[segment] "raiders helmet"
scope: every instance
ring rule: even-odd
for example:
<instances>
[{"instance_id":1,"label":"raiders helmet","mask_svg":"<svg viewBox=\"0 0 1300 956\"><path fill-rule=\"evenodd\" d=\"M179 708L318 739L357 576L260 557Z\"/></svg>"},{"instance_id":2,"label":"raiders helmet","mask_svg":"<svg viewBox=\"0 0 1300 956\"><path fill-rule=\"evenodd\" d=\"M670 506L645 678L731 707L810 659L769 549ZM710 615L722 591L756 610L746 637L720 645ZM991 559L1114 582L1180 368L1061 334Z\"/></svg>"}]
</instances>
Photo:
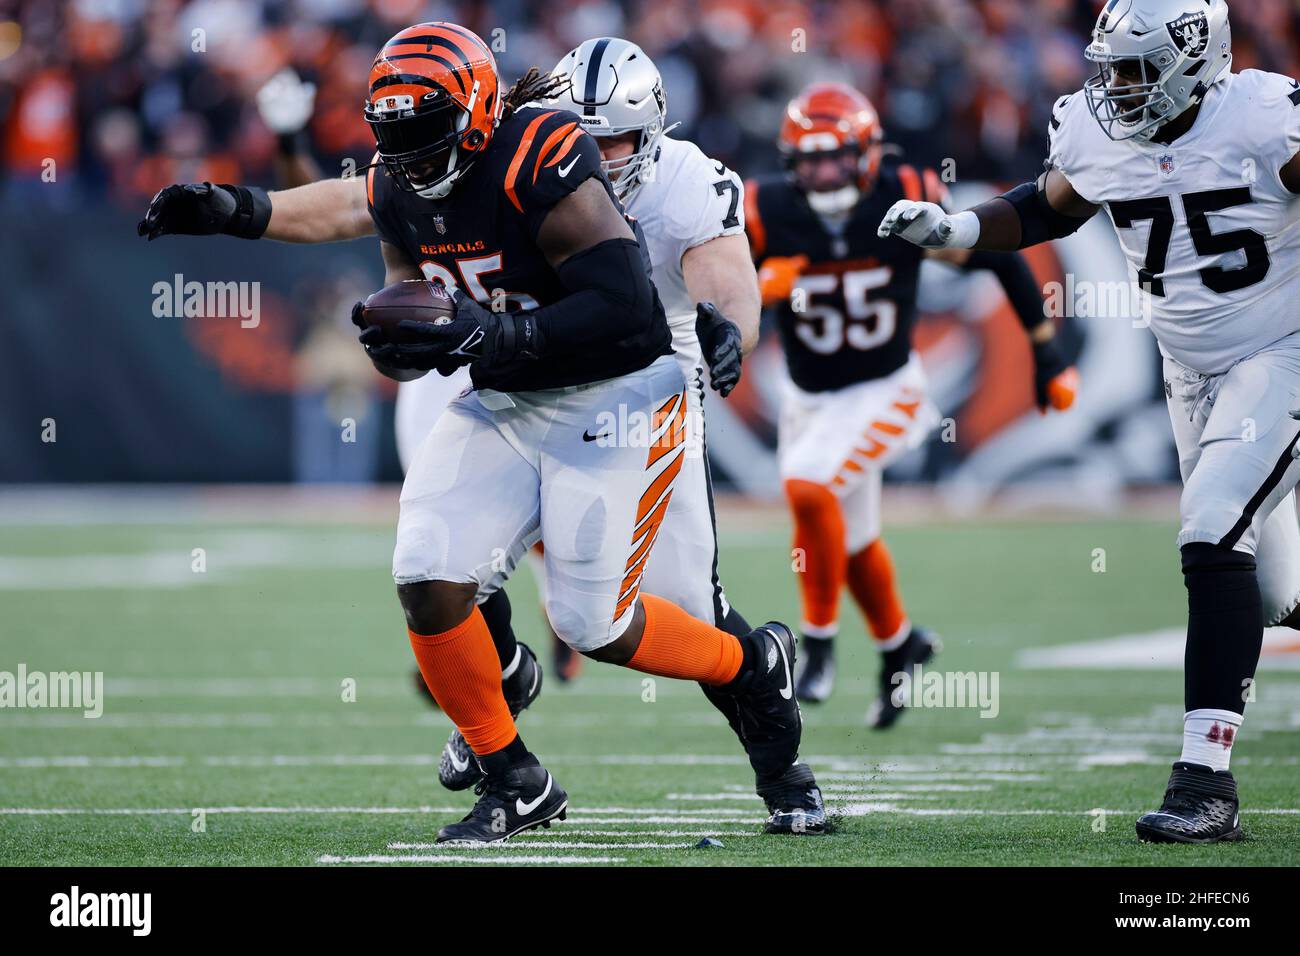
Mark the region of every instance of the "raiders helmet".
<instances>
[{"instance_id":1,"label":"raiders helmet","mask_svg":"<svg viewBox=\"0 0 1300 956\"><path fill-rule=\"evenodd\" d=\"M562 58L553 71L553 75L569 77L570 82L549 104L578 113L581 127L596 138L638 132L633 153L627 157L601 163L620 201L626 203L652 174L666 122L666 101L659 72L653 62L638 45L620 38L602 37L587 40Z\"/></svg>"},{"instance_id":2,"label":"raiders helmet","mask_svg":"<svg viewBox=\"0 0 1300 956\"><path fill-rule=\"evenodd\" d=\"M1110 138L1148 140L1162 127L1199 102L1230 67L1232 56L1226 0L1109 0L1099 16L1085 57L1098 64L1098 74L1085 83L1084 93L1093 115Z\"/></svg>"}]
</instances>

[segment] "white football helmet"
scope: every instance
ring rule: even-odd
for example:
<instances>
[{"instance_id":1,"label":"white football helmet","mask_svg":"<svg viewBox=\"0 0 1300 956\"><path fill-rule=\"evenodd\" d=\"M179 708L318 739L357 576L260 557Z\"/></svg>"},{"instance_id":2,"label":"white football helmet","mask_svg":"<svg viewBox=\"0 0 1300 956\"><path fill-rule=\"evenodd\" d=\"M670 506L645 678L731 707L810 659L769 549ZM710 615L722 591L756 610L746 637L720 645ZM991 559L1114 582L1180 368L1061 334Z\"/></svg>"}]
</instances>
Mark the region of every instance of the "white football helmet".
<instances>
[{"instance_id":1,"label":"white football helmet","mask_svg":"<svg viewBox=\"0 0 1300 956\"><path fill-rule=\"evenodd\" d=\"M1231 64L1231 39L1226 0L1109 0L1099 16L1085 56L1099 65L1098 74L1085 83L1084 93L1093 115L1111 140L1149 139L1162 127L1203 99L1211 86L1224 76Z\"/></svg>"},{"instance_id":2,"label":"white football helmet","mask_svg":"<svg viewBox=\"0 0 1300 956\"><path fill-rule=\"evenodd\" d=\"M601 163L618 198L626 204L644 182L652 178L661 139L665 132L666 101L659 72L652 61L638 45L621 38L601 37L587 40L563 57L552 74L570 77L570 84L547 104L577 112L581 126L594 137L614 136L635 131L639 133L633 152L627 157Z\"/></svg>"}]
</instances>

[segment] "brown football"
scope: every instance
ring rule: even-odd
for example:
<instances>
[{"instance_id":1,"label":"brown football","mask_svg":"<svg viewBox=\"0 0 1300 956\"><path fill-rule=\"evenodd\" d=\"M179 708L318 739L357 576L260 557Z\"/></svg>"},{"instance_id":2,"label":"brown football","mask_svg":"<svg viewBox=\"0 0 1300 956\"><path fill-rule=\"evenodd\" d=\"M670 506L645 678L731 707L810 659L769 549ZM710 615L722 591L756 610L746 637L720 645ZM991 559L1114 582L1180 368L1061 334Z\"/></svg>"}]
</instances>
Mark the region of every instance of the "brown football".
<instances>
[{"instance_id":1,"label":"brown football","mask_svg":"<svg viewBox=\"0 0 1300 956\"><path fill-rule=\"evenodd\" d=\"M439 319L450 320L455 314L455 302L440 280L413 279L394 283L373 293L364 300L361 316L366 325L380 327L388 341L398 344L409 342L412 336L397 327L402 320L410 320L436 323Z\"/></svg>"}]
</instances>

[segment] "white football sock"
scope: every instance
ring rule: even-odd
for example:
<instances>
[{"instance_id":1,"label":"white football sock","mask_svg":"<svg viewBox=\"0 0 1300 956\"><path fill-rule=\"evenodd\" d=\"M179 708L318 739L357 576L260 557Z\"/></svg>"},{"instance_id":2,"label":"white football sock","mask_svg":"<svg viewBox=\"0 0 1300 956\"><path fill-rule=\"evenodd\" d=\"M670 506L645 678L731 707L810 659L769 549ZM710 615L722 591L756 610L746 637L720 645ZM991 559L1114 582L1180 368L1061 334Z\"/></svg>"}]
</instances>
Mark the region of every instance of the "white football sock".
<instances>
[{"instance_id":1,"label":"white football sock","mask_svg":"<svg viewBox=\"0 0 1300 956\"><path fill-rule=\"evenodd\" d=\"M905 618L895 633L887 638L875 640L875 646L882 652L893 650L901 646L908 638L912 629L912 625L909 619Z\"/></svg>"},{"instance_id":2,"label":"white football sock","mask_svg":"<svg viewBox=\"0 0 1300 956\"><path fill-rule=\"evenodd\" d=\"M827 625L814 625L804 620L800 625L800 633L806 638L827 640L832 639L838 635L838 623L834 623Z\"/></svg>"},{"instance_id":3,"label":"white football sock","mask_svg":"<svg viewBox=\"0 0 1300 956\"><path fill-rule=\"evenodd\" d=\"M1242 722L1242 715L1227 710L1211 709L1198 709L1186 713L1184 719L1183 749L1179 761L1207 766L1216 771L1228 770L1231 751Z\"/></svg>"}]
</instances>

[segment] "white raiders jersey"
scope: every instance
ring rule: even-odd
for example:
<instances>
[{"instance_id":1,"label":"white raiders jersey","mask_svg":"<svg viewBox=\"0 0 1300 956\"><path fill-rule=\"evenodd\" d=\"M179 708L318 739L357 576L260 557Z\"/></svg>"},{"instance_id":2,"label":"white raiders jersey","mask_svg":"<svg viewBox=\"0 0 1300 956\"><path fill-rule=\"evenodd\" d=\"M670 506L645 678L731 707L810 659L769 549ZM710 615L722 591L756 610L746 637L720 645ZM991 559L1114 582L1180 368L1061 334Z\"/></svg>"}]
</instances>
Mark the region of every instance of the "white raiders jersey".
<instances>
[{"instance_id":1,"label":"white raiders jersey","mask_svg":"<svg viewBox=\"0 0 1300 956\"><path fill-rule=\"evenodd\" d=\"M703 361L695 331L696 303L687 292L682 270L681 258L688 250L720 236L744 233L744 197L741 179L724 165L706 156L694 143L663 136L653 176L630 199L626 211L640 222L651 259L654 283L663 304L672 335L673 346L690 382Z\"/></svg>"},{"instance_id":2,"label":"white raiders jersey","mask_svg":"<svg viewBox=\"0 0 1300 956\"><path fill-rule=\"evenodd\" d=\"M1050 131L1050 164L1060 170L1083 199L1107 208L1126 256L1142 288L1151 294L1141 296L1162 352L1191 369L1214 375L1300 328L1300 197L1284 188L1278 172L1300 149L1300 87L1288 77L1254 70L1228 74L1208 91L1192 129L1171 143L1110 140L1093 116L1081 91L1061 99L1055 104Z\"/></svg>"}]
</instances>

